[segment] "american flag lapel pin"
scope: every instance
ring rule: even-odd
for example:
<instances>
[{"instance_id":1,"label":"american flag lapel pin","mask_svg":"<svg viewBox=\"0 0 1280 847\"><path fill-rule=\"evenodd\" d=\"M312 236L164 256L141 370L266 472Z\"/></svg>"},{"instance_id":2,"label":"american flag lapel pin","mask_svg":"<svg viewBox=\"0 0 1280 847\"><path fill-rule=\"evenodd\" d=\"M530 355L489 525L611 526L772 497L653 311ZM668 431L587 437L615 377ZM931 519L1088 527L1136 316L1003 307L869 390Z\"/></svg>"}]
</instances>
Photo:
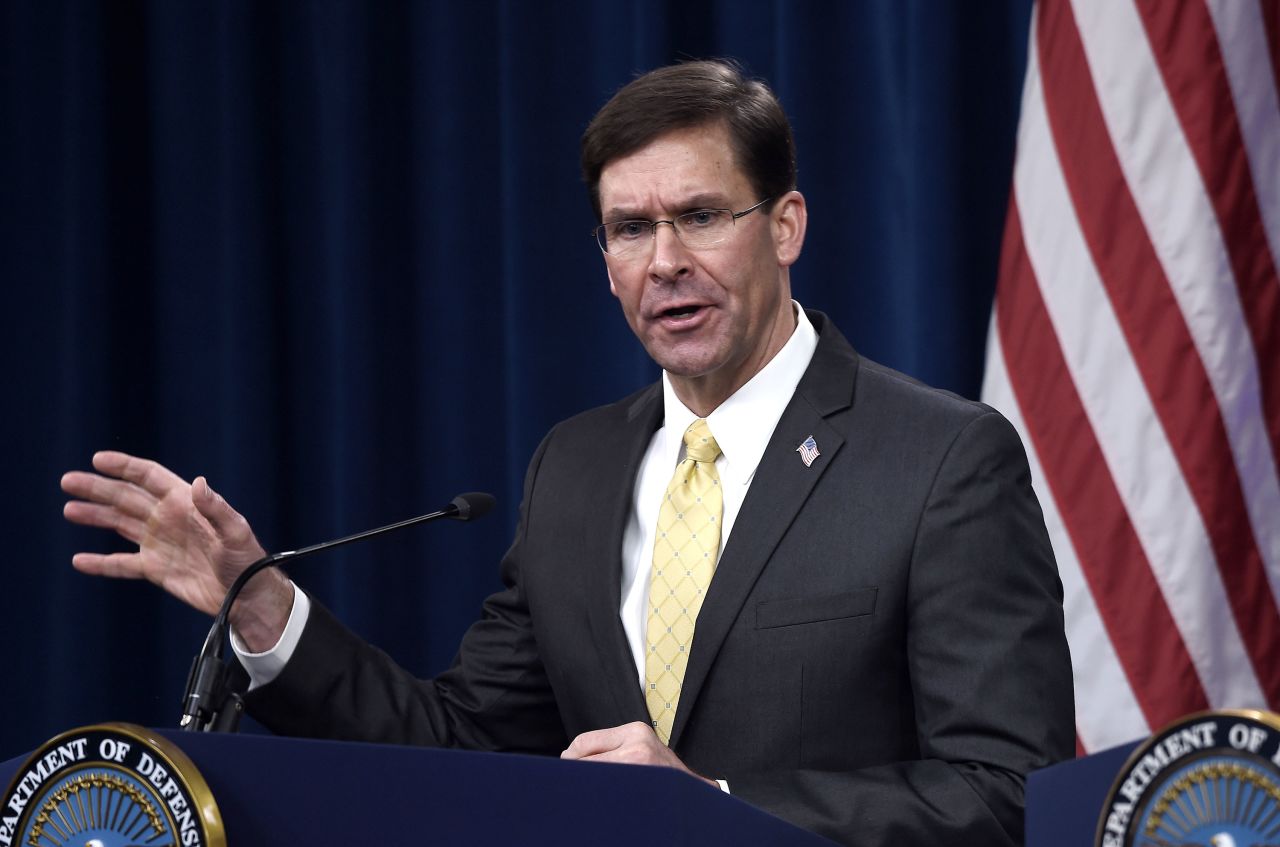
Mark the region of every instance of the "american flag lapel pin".
<instances>
[{"instance_id":1,"label":"american flag lapel pin","mask_svg":"<svg viewBox=\"0 0 1280 847\"><path fill-rule=\"evenodd\" d=\"M800 456L806 467L811 467L816 458L821 455L814 438L811 434L796 449Z\"/></svg>"}]
</instances>

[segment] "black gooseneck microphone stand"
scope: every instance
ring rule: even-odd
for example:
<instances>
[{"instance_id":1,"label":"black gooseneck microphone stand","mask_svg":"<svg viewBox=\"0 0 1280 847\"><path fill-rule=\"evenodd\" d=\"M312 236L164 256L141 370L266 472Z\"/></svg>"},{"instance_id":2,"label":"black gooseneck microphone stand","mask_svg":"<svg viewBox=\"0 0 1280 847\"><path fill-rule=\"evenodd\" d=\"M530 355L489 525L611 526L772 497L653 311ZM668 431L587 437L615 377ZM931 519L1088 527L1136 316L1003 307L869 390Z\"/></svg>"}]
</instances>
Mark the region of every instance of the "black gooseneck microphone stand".
<instances>
[{"instance_id":1,"label":"black gooseneck microphone stand","mask_svg":"<svg viewBox=\"0 0 1280 847\"><path fill-rule=\"evenodd\" d=\"M192 664L182 702L183 712L179 727L187 731L235 732L244 709L243 697L230 686L229 668L224 659L229 613L234 601L246 583L263 569L315 553L430 521L445 518L466 521L482 516L494 506L495 500L489 493L471 492L457 496L444 509L395 523L293 551L284 551L263 557L241 572L228 590L201 649Z\"/></svg>"}]
</instances>

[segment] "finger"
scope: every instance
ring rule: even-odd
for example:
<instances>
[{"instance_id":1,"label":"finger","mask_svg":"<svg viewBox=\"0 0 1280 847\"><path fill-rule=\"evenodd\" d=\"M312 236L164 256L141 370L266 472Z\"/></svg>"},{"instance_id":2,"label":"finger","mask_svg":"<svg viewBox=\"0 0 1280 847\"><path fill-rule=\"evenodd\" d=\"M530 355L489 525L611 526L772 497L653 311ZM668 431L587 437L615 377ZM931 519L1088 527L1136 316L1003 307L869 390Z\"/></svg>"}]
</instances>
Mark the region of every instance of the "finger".
<instances>
[{"instance_id":1,"label":"finger","mask_svg":"<svg viewBox=\"0 0 1280 847\"><path fill-rule=\"evenodd\" d=\"M155 497L132 483L85 472L73 471L62 476L61 487L66 493L90 502L114 506L134 518L145 519L154 507L156 501Z\"/></svg>"},{"instance_id":2,"label":"finger","mask_svg":"<svg viewBox=\"0 0 1280 847\"><path fill-rule=\"evenodd\" d=\"M115 553L111 554L77 553L72 558L72 566L79 571L90 575L120 578L143 578L143 569L141 556L136 553Z\"/></svg>"},{"instance_id":3,"label":"finger","mask_svg":"<svg viewBox=\"0 0 1280 847\"><path fill-rule=\"evenodd\" d=\"M192 484L192 501L196 508L210 523L219 537L230 547L244 547L253 542L253 535L248 523L224 498L210 487L205 477L200 476Z\"/></svg>"},{"instance_id":4,"label":"finger","mask_svg":"<svg viewBox=\"0 0 1280 847\"><path fill-rule=\"evenodd\" d=\"M595 762L620 763L617 755L617 751L613 750L608 750L579 757L575 760L586 762ZM562 756L562 758L571 758L567 757Z\"/></svg>"},{"instance_id":5,"label":"finger","mask_svg":"<svg viewBox=\"0 0 1280 847\"><path fill-rule=\"evenodd\" d=\"M99 451L93 455L93 467L102 473L129 481L160 498L176 487L187 485L184 480L159 463L114 451Z\"/></svg>"},{"instance_id":6,"label":"finger","mask_svg":"<svg viewBox=\"0 0 1280 847\"><path fill-rule=\"evenodd\" d=\"M641 765L668 765L659 752L643 744L625 744L614 749L609 750L583 757L580 761Z\"/></svg>"},{"instance_id":7,"label":"finger","mask_svg":"<svg viewBox=\"0 0 1280 847\"><path fill-rule=\"evenodd\" d=\"M95 482L104 478L97 474L81 471L71 471L64 474L60 480L60 487L67 494L85 499L90 499L95 486Z\"/></svg>"},{"instance_id":8,"label":"finger","mask_svg":"<svg viewBox=\"0 0 1280 847\"><path fill-rule=\"evenodd\" d=\"M73 501L65 504L63 511L65 517L70 521L77 524L113 530L128 540L136 544L140 544L145 531L145 525L143 521L123 513L119 509L109 506L79 501Z\"/></svg>"},{"instance_id":9,"label":"finger","mask_svg":"<svg viewBox=\"0 0 1280 847\"><path fill-rule=\"evenodd\" d=\"M620 731L623 727L613 727L583 733L574 738L570 745L560 756L564 759L583 759L602 754L617 749L624 741L623 735Z\"/></svg>"},{"instance_id":10,"label":"finger","mask_svg":"<svg viewBox=\"0 0 1280 847\"><path fill-rule=\"evenodd\" d=\"M624 764L662 766L693 773L669 748L660 742L650 728L640 723L637 728L644 731L629 731L625 733L626 740L617 747L582 757L582 761L617 763Z\"/></svg>"},{"instance_id":11,"label":"finger","mask_svg":"<svg viewBox=\"0 0 1280 847\"><path fill-rule=\"evenodd\" d=\"M618 748L629 743L641 743L657 740L651 725L638 721L618 726L589 731L576 737L570 745L562 754L562 758L579 758Z\"/></svg>"}]
</instances>

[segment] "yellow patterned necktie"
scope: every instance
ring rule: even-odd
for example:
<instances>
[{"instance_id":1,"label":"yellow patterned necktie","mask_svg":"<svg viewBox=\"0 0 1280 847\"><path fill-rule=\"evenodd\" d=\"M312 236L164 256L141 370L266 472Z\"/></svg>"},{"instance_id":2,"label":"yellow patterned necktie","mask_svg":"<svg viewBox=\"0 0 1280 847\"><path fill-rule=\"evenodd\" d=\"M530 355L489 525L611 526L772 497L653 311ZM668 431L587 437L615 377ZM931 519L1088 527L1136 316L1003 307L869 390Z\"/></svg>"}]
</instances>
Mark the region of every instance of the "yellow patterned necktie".
<instances>
[{"instance_id":1,"label":"yellow patterned necktie","mask_svg":"<svg viewBox=\"0 0 1280 847\"><path fill-rule=\"evenodd\" d=\"M720 540L720 529L723 513L723 496L714 462L721 452L704 419L697 419L684 434L686 456L677 467L660 508L651 574L646 642L645 687L646 702L654 729L662 743L668 745L689 656L697 617L715 568Z\"/></svg>"}]
</instances>

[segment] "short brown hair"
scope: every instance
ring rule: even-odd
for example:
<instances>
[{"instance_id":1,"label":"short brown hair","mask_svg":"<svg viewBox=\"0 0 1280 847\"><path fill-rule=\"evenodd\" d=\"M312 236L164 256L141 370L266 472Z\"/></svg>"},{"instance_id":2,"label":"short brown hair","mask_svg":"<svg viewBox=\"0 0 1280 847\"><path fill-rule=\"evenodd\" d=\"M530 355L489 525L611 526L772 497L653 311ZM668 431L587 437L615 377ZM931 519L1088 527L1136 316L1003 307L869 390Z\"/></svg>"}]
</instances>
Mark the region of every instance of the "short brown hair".
<instances>
[{"instance_id":1,"label":"short brown hair","mask_svg":"<svg viewBox=\"0 0 1280 847\"><path fill-rule=\"evenodd\" d=\"M758 194L758 199L776 198L796 187L796 165L794 143L790 124L776 96L763 81L746 78L737 64L727 60L692 61L660 68L643 74L622 88L599 110L586 129L581 141L581 166L597 221L601 218L599 179L607 163L635 152L668 132L722 121L727 128L736 162Z\"/></svg>"}]
</instances>

